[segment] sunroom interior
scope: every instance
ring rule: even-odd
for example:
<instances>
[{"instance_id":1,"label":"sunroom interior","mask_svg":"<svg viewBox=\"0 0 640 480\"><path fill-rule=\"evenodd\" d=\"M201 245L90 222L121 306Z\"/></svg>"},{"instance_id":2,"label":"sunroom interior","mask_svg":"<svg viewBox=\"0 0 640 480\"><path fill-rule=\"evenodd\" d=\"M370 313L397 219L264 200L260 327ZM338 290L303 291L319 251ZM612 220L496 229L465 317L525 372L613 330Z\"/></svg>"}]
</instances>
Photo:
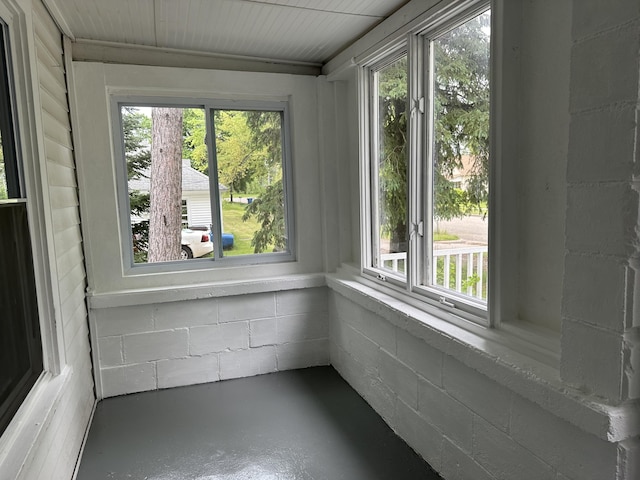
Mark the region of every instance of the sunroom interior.
<instances>
[{"instance_id":1,"label":"sunroom interior","mask_svg":"<svg viewBox=\"0 0 640 480\"><path fill-rule=\"evenodd\" d=\"M20 205L29 223L15 234L23 248L3 236L3 305L19 294L36 320L28 329L38 342L29 344L29 382L19 395L2 391L0 479L74 479L96 406L107 398L328 365L366 401L387 425L444 479L640 479L640 4L635 0L387 0L340 2L333 0L113 0L0 0L6 85L0 89L2 142L6 191L0 203L3 230L17 228L3 214ZM478 217L488 233L478 265L488 264L487 287L469 287L469 277L451 281L460 287L436 286L435 221L421 216L438 202L434 193L421 187L433 179L434 111L432 39L488 10L492 18L482 31L490 36L487 198ZM210 178L209 231L200 237L212 250L204 257L155 262L137 256L125 122L132 111L150 125L155 110L180 110L184 119L201 110L205 171ZM229 208L258 212L270 189L255 197L246 187L227 199L237 184L221 167L234 118L263 119L267 112L277 125L276 155L261 149L268 178L279 180L284 241L270 239L268 252L236 255L222 244L233 223ZM385 234L376 198L381 108L387 96L375 97L380 72L400 58L407 58L404 77L407 170L405 231L407 245L392 268L385 265ZM3 325L3 377L15 376ZM23 278L22 258L15 252L32 251L31 283ZM3 306L6 325L18 313Z\"/></svg>"}]
</instances>

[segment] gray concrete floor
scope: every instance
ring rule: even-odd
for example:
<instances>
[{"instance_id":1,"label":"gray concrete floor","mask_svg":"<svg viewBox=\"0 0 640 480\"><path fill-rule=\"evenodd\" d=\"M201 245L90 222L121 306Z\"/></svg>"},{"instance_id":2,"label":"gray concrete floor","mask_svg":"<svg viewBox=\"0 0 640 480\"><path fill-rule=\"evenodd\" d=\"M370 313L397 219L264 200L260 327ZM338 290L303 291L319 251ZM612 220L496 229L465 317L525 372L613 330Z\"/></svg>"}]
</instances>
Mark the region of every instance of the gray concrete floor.
<instances>
[{"instance_id":1,"label":"gray concrete floor","mask_svg":"<svg viewBox=\"0 0 640 480\"><path fill-rule=\"evenodd\" d=\"M423 460L401 440L345 381L330 367L320 367L200 385L137 394L107 399L98 404L79 468L78 480L126 479L165 480L323 480L440 479Z\"/></svg>"}]
</instances>

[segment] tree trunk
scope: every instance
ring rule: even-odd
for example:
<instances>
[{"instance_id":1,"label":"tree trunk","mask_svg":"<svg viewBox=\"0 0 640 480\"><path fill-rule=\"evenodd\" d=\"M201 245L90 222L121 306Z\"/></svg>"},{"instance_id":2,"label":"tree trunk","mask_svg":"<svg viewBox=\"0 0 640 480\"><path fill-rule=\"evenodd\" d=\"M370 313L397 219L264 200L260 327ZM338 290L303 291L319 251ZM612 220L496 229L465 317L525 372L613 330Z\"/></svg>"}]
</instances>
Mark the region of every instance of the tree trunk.
<instances>
[{"instance_id":1,"label":"tree trunk","mask_svg":"<svg viewBox=\"0 0 640 480\"><path fill-rule=\"evenodd\" d=\"M148 262L156 262L176 260L180 259L181 247L181 209L182 187L182 110L178 108L154 108L152 110L152 135L150 189L150 214Z\"/></svg>"}]
</instances>

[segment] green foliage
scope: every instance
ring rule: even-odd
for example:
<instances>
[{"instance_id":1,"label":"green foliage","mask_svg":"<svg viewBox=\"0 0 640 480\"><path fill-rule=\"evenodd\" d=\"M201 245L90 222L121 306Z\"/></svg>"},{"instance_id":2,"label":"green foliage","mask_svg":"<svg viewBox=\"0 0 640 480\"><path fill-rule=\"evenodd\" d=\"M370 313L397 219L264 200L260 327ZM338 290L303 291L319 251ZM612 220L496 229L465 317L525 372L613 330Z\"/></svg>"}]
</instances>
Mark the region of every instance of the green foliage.
<instances>
[{"instance_id":1,"label":"green foliage","mask_svg":"<svg viewBox=\"0 0 640 480\"><path fill-rule=\"evenodd\" d=\"M378 139L380 152L379 178L381 198L380 213L380 224L384 234L391 236L391 251L406 251L407 219L407 84L406 76L407 72L407 61L405 56L379 71L378 109L380 113L379 122L380 139Z\"/></svg>"},{"instance_id":2,"label":"green foliage","mask_svg":"<svg viewBox=\"0 0 640 480\"><path fill-rule=\"evenodd\" d=\"M266 143L255 141L260 132L250 126L248 120L248 111L218 110L216 114L215 124L216 138L216 151L219 181L231 189L231 194L233 199L233 192L245 191L249 182L256 177L265 176L266 172L265 167L269 162L269 151Z\"/></svg>"},{"instance_id":3,"label":"green foliage","mask_svg":"<svg viewBox=\"0 0 640 480\"><path fill-rule=\"evenodd\" d=\"M282 179L280 179L273 184L266 187L263 194L247 206L242 220L246 221L253 217L255 217L261 228L255 232L251 243L254 248L254 253L262 253L270 248L274 251L281 251L287 249L283 184Z\"/></svg>"},{"instance_id":4,"label":"green foliage","mask_svg":"<svg viewBox=\"0 0 640 480\"><path fill-rule=\"evenodd\" d=\"M147 175L151 160L150 148L151 142L151 118L134 107L122 107L122 115L123 135L128 179L132 179ZM132 225L134 259L136 263L145 262L148 248L149 222L145 220ZM131 215L140 217L150 210L150 194L133 190L129 190L129 198Z\"/></svg>"},{"instance_id":5,"label":"green foliage","mask_svg":"<svg viewBox=\"0 0 640 480\"><path fill-rule=\"evenodd\" d=\"M449 219L462 216L467 213L471 205L479 205L488 199L489 127L489 31L490 14L483 14L457 27L434 41L435 87L435 144L436 157L434 162L435 178L435 199L434 216L438 219ZM463 168L463 156L469 156L469 178L464 190L456 189L450 180L455 170Z\"/></svg>"},{"instance_id":6,"label":"green foliage","mask_svg":"<svg viewBox=\"0 0 640 480\"><path fill-rule=\"evenodd\" d=\"M489 129L489 14L483 14L450 31L433 42L435 71L434 127L435 131L434 190L434 220L446 220L480 210L486 203L488 195ZM407 193L407 73L406 56L379 71L378 82L379 139L380 157L379 173L381 210L379 220L383 233L400 242L406 241ZM464 190L456 187L452 180L455 171L463 168L463 156L468 157L467 167L469 175Z\"/></svg>"},{"instance_id":7,"label":"green foliage","mask_svg":"<svg viewBox=\"0 0 640 480\"><path fill-rule=\"evenodd\" d=\"M183 158L189 159L192 167L208 176L208 153L206 143L206 130L205 111L201 108L184 108L183 113Z\"/></svg>"}]
</instances>

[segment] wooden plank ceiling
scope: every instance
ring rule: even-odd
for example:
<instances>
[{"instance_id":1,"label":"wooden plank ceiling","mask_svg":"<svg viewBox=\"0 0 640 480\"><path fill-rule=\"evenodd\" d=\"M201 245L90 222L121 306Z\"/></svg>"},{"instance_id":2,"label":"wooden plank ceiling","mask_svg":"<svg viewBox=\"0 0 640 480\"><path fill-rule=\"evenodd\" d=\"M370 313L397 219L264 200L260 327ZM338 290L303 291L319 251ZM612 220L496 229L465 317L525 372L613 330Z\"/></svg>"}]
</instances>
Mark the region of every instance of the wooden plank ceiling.
<instances>
[{"instance_id":1,"label":"wooden plank ceiling","mask_svg":"<svg viewBox=\"0 0 640 480\"><path fill-rule=\"evenodd\" d=\"M238 55L288 61L322 64L407 2L407 0L107 0L44 0L47 6L63 29L76 40L93 40L222 54Z\"/></svg>"}]
</instances>

